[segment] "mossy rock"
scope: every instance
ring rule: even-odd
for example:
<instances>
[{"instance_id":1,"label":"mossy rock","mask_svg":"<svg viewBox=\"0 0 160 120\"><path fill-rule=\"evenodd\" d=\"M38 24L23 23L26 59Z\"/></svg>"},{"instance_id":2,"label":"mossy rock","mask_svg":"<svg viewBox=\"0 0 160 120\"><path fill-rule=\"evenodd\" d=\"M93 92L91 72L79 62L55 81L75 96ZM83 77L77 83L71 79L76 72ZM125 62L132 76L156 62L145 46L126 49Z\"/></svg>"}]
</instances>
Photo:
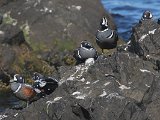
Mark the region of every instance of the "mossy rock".
<instances>
[{"instance_id":1,"label":"mossy rock","mask_svg":"<svg viewBox=\"0 0 160 120\"><path fill-rule=\"evenodd\" d=\"M61 52L65 51L65 50L69 51L73 51L76 44L75 41L70 39L69 41L69 39L67 40L54 39L52 43L55 48L56 48Z\"/></svg>"},{"instance_id":2,"label":"mossy rock","mask_svg":"<svg viewBox=\"0 0 160 120\"><path fill-rule=\"evenodd\" d=\"M68 55L64 56L63 60L66 65L75 65L76 63L76 59L71 55Z\"/></svg>"},{"instance_id":3,"label":"mossy rock","mask_svg":"<svg viewBox=\"0 0 160 120\"><path fill-rule=\"evenodd\" d=\"M36 54L35 54L26 47L24 47L22 44L21 48L20 46L21 52L17 52L19 51L15 52L18 54L16 55L17 57L13 65L14 65L15 70L18 72L26 74L27 73L32 73L36 71L37 72L39 72L43 74L49 74L49 75L53 73L54 72L54 68L50 66L44 61L38 58L37 58Z\"/></svg>"},{"instance_id":4,"label":"mossy rock","mask_svg":"<svg viewBox=\"0 0 160 120\"><path fill-rule=\"evenodd\" d=\"M3 23L7 24L11 24L15 26L17 24L17 20L13 18L12 18L10 14L11 14L11 11L6 12L3 16Z\"/></svg>"},{"instance_id":5,"label":"mossy rock","mask_svg":"<svg viewBox=\"0 0 160 120\"><path fill-rule=\"evenodd\" d=\"M1 80L0 83L0 93L4 92L2 93L10 91L10 86L5 83L4 84Z\"/></svg>"},{"instance_id":6,"label":"mossy rock","mask_svg":"<svg viewBox=\"0 0 160 120\"><path fill-rule=\"evenodd\" d=\"M3 73L8 75L10 79L12 78L14 74L20 74L25 75L23 76L27 79L30 79L32 74L34 73L32 72L39 72L46 75L50 75L54 73L56 71L54 67L51 66L46 62L41 59L39 59L35 53L28 48L25 44L21 44L20 46L9 46L14 52L15 55L13 61L10 61L10 65L3 71L2 71ZM2 63L6 63L3 66L5 67L7 63L8 62L0 62ZM0 67L4 68L1 66L0 66ZM3 57L5 57L4 55ZM9 82L9 79L8 80Z\"/></svg>"}]
</instances>

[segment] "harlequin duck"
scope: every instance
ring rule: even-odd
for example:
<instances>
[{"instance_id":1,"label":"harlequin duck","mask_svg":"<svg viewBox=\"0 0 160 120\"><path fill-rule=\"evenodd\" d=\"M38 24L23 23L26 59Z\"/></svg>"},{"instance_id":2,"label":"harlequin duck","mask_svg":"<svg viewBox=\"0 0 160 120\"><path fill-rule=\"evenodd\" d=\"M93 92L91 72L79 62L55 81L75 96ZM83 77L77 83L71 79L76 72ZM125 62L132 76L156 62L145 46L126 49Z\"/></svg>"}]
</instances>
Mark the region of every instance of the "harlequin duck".
<instances>
[{"instance_id":1,"label":"harlequin duck","mask_svg":"<svg viewBox=\"0 0 160 120\"><path fill-rule=\"evenodd\" d=\"M111 49L116 48L118 39L118 35L116 31L109 28L107 18L105 17L103 17L100 23L101 29L97 31L96 36L96 42L98 46L102 49L102 53L103 53L103 49Z\"/></svg>"},{"instance_id":2,"label":"harlequin duck","mask_svg":"<svg viewBox=\"0 0 160 120\"><path fill-rule=\"evenodd\" d=\"M27 84L24 83L24 78L21 76L17 74L15 74L13 79L10 80L11 88L11 89L17 98L21 99L22 100L27 102L27 108L29 104L36 95L37 94L33 87L31 85Z\"/></svg>"},{"instance_id":3,"label":"harlequin duck","mask_svg":"<svg viewBox=\"0 0 160 120\"><path fill-rule=\"evenodd\" d=\"M153 17L152 13L148 10L146 10L145 12L144 10L141 20L148 20L153 18Z\"/></svg>"},{"instance_id":4,"label":"harlequin duck","mask_svg":"<svg viewBox=\"0 0 160 120\"><path fill-rule=\"evenodd\" d=\"M139 19L139 23L142 23L144 21L152 20L153 16L151 12L149 10L145 10L147 11L144 11L140 20Z\"/></svg>"},{"instance_id":5,"label":"harlequin duck","mask_svg":"<svg viewBox=\"0 0 160 120\"><path fill-rule=\"evenodd\" d=\"M25 81L24 76L23 76L19 74L15 74L13 79L18 83L25 83Z\"/></svg>"},{"instance_id":6,"label":"harlequin duck","mask_svg":"<svg viewBox=\"0 0 160 120\"><path fill-rule=\"evenodd\" d=\"M44 95L43 96L51 94L58 86L58 82L55 78L43 76L42 74L36 72L33 74L33 78L34 82L32 86L36 89L38 89L42 92L40 93Z\"/></svg>"},{"instance_id":7,"label":"harlequin duck","mask_svg":"<svg viewBox=\"0 0 160 120\"><path fill-rule=\"evenodd\" d=\"M85 62L86 59L91 58L97 59L98 55L97 51L96 50L90 43L85 40L83 42L82 40L80 47L78 48L74 51L74 56L73 54L74 58L78 61L76 62L82 63L80 62Z\"/></svg>"}]
</instances>

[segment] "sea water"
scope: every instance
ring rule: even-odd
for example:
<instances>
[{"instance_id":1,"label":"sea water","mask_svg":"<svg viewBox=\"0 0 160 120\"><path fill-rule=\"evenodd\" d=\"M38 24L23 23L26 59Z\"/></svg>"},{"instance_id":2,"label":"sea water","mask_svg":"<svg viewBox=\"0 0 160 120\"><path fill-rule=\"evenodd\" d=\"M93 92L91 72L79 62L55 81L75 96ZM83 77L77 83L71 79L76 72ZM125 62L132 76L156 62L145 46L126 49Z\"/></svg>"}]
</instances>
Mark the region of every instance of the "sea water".
<instances>
[{"instance_id":1,"label":"sea water","mask_svg":"<svg viewBox=\"0 0 160 120\"><path fill-rule=\"evenodd\" d=\"M117 26L119 35L125 40L128 41L129 37L130 39L131 31L132 27L137 23L138 23L141 18L142 15L145 10L150 10L153 14L154 19L156 22L159 17L160 19L160 0L101 0L103 5L104 5L104 8L112 15Z\"/></svg>"}]
</instances>

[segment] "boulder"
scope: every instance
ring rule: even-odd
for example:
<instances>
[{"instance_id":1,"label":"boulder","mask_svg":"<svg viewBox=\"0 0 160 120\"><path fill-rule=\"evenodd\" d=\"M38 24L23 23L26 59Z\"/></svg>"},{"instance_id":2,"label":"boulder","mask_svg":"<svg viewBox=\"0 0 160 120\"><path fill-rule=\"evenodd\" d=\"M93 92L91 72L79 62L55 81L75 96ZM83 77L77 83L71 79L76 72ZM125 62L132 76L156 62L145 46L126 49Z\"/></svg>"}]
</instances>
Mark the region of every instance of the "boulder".
<instances>
[{"instance_id":1,"label":"boulder","mask_svg":"<svg viewBox=\"0 0 160 120\"><path fill-rule=\"evenodd\" d=\"M45 0L47 1L39 0L34 0L30 1L22 0L17 0L10 2L6 2L9 4L4 5L0 8L0 12L4 14L4 18L3 22L12 24L17 25L22 29L24 33L25 39L32 49L43 59L48 62L52 64L60 65L64 65L63 62L59 63L59 61L63 61L67 57L71 55L73 50L79 46L82 40L87 40L91 42L100 50L95 41L95 34L98 28L99 30L100 19L105 15L108 19L109 24L112 29L116 29L113 19L109 13L105 11L100 1L98 0L86 0L88 1L82 0L74 1L72 0L68 1L64 0L58 1L60 0ZM45 57L48 54L52 54L49 59Z\"/></svg>"},{"instance_id":2,"label":"boulder","mask_svg":"<svg viewBox=\"0 0 160 120\"><path fill-rule=\"evenodd\" d=\"M25 40L24 35L22 30L19 30L21 29L17 26L14 26L10 24L2 24L0 27L0 43L2 44L17 45L15 44L19 45L25 42Z\"/></svg>"},{"instance_id":3,"label":"boulder","mask_svg":"<svg viewBox=\"0 0 160 120\"><path fill-rule=\"evenodd\" d=\"M160 40L159 42L160 36L159 37L160 31L160 27L157 23L152 20L146 20L142 21L142 22L138 24L132 29L133 33L130 39L131 39L131 44L130 42L131 48L135 53L141 57L145 57L154 56L158 57L158 56L160 53Z\"/></svg>"}]
</instances>

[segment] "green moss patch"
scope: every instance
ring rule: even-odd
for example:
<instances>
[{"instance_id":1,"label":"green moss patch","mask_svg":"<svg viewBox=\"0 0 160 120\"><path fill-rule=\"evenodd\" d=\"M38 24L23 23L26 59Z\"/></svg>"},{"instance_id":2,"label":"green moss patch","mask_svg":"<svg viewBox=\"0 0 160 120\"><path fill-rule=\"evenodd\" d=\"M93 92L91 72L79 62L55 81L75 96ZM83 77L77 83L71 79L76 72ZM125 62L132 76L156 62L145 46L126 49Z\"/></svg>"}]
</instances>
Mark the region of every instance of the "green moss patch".
<instances>
[{"instance_id":1,"label":"green moss patch","mask_svg":"<svg viewBox=\"0 0 160 120\"><path fill-rule=\"evenodd\" d=\"M73 51L75 47L76 43L72 40L62 40L56 39L54 40L53 41L53 46L55 46L57 48L62 52L66 50L69 51Z\"/></svg>"},{"instance_id":2,"label":"green moss patch","mask_svg":"<svg viewBox=\"0 0 160 120\"><path fill-rule=\"evenodd\" d=\"M8 24L16 25L17 24L17 20L11 17L10 14L12 12L8 11L10 12L6 12L3 16L3 23Z\"/></svg>"},{"instance_id":3,"label":"green moss patch","mask_svg":"<svg viewBox=\"0 0 160 120\"><path fill-rule=\"evenodd\" d=\"M15 73L19 73L24 75L26 79L27 78L30 78L34 71L35 72L39 72L43 74L51 75L54 71L54 68L48 65L47 62L44 61L38 58L37 59L36 53L35 55L32 51L28 50L28 48L26 46L22 45L19 49L15 49L16 53L16 59L12 65L12 68Z\"/></svg>"}]
</instances>

